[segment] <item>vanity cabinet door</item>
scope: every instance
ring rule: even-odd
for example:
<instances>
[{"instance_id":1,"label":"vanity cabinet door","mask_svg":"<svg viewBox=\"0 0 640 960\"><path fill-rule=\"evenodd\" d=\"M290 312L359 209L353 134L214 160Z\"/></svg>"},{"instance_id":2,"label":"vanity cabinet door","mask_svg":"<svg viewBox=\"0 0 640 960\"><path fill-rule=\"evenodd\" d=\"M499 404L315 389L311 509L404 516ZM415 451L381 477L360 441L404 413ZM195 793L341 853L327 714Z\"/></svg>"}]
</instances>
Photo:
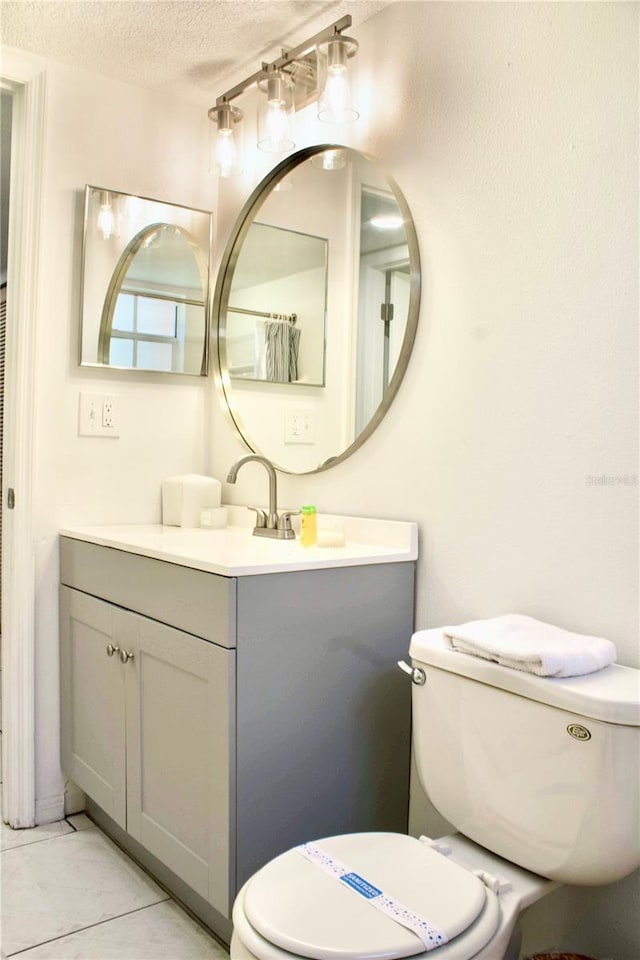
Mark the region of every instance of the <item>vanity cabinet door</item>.
<instances>
[{"instance_id":1,"label":"vanity cabinet door","mask_svg":"<svg viewBox=\"0 0 640 960\"><path fill-rule=\"evenodd\" d=\"M135 641L132 645L133 658L126 665L127 763L128 796L126 829L133 837L224 915L229 916L229 902L232 895L230 868L231 776L231 758L234 745L235 652L139 615L128 614L135 623Z\"/></svg>"},{"instance_id":2,"label":"vanity cabinet door","mask_svg":"<svg viewBox=\"0 0 640 960\"><path fill-rule=\"evenodd\" d=\"M61 630L61 756L64 773L89 794L121 827L126 827L126 769L124 672L116 648L120 642L117 637L126 636L126 614L118 608L80 592L61 586L60 596Z\"/></svg>"}]
</instances>

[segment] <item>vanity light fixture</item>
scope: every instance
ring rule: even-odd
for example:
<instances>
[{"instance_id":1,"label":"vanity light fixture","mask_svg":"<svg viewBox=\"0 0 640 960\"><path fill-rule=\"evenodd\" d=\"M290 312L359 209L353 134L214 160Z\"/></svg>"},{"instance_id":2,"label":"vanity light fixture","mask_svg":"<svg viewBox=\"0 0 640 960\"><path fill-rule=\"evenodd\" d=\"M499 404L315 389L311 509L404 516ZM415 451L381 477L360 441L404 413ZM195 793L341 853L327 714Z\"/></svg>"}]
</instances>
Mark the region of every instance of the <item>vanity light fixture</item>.
<instances>
[{"instance_id":1,"label":"vanity light fixture","mask_svg":"<svg viewBox=\"0 0 640 960\"><path fill-rule=\"evenodd\" d=\"M320 93L318 105L318 117L321 121L333 124L343 124L353 122L360 116L352 101L353 67L348 62L357 54L358 44L356 40L338 35L318 44L319 85Z\"/></svg>"},{"instance_id":2,"label":"vanity light fixture","mask_svg":"<svg viewBox=\"0 0 640 960\"><path fill-rule=\"evenodd\" d=\"M104 190L100 192L100 204L97 219L97 227L98 231L104 240L110 239L115 231L115 219L112 202L111 192Z\"/></svg>"},{"instance_id":3,"label":"vanity light fixture","mask_svg":"<svg viewBox=\"0 0 640 960\"><path fill-rule=\"evenodd\" d=\"M212 169L217 169L222 177L229 177L240 170L240 151L235 139L243 113L231 103L251 87L257 86L266 94L258 113L258 148L269 152L286 153L295 147L291 124L294 112L318 97L318 115L321 120L332 123L342 123L354 120L359 116L351 101L351 64L358 48L358 42L342 34L353 22L348 14L290 50L282 50L281 56L271 63L263 62L259 70L217 98L215 105L208 112L209 119L218 127Z\"/></svg>"},{"instance_id":4,"label":"vanity light fixture","mask_svg":"<svg viewBox=\"0 0 640 960\"><path fill-rule=\"evenodd\" d=\"M217 169L222 178L228 178L240 172L239 153L234 126L238 129L243 117L243 113L239 108L232 106L223 97L208 112L208 117L217 127L217 136L212 150L211 163L211 170Z\"/></svg>"},{"instance_id":5,"label":"vanity light fixture","mask_svg":"<svg viewBox=\"0 0 640 960\"><path fill-rule=\"evenodd\" d=\"M258 113L258 147L266 152L277 153L287 153L295 147L291 131L291 123L294 110L293 81L285 71L268 69L266 77L257 84L266 95Z\"/></svg>"}]
</instances>

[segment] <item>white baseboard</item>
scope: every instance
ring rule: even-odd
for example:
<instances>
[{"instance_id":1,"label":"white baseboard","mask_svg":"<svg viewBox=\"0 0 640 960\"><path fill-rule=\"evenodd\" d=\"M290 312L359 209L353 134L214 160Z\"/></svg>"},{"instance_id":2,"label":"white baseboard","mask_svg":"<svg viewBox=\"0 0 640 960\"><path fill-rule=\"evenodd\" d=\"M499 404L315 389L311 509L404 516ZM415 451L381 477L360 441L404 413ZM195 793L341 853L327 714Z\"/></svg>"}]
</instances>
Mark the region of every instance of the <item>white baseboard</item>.
<instances>
[{"instance_id":1,"label":"white baseboard","mask_svg":"<svg viewBox=\"0 0 640 960\"><path fill-rule=\"evenodd\" d=\"M71 781L67 781L65 785L64 806L64 810L65 816L69 816L86 811L86 797L84 793L76 784Z\"/></svg>"},{"instance_id":2,"label":"white baseboard","mask_svg":"<svg viewBox=\"0 0 640 960\"><path fill-rule=\"evenodd\" d=\"M64 794L60 794L43 800L36 800L35 809L35 819L36 825L40 825L58 821L64 819L65 813L65 807Z\"/></svg>"}]
</instances>

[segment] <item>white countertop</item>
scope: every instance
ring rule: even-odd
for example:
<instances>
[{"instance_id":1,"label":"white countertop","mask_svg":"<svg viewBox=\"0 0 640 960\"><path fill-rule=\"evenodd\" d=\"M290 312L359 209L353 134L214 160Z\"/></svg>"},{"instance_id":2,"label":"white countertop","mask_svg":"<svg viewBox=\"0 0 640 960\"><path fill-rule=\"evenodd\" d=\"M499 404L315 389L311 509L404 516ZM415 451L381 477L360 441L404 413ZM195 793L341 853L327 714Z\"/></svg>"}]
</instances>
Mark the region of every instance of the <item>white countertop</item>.
<instances>
[{"instance_id":1,"label":"white countertop","mask_svg":"<svg viewBox=\"0 0 640 960\"><path fill-rule=\"evenodd\" d=\"M244 507L228 507L230 525L223 529L186 529L170 526L150 525L96 526L69 527L61 530L59 535L225 576L239 576L360 565L413 561L418 557L417 523L318 514L318 529L339 529L344 531L345 546L302 547L298 537L292 541L252 536L251 515Z\"/></svg>"}]
</instances>

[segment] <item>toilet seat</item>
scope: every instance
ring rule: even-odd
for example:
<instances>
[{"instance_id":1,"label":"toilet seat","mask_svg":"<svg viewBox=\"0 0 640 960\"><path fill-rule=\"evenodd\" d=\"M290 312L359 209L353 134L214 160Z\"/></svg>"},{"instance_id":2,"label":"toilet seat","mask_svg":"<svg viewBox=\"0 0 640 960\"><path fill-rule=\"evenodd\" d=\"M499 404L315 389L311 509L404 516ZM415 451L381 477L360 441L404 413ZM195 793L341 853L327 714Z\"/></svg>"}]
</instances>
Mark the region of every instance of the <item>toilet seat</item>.
<instances>
[{"instance_id":1,"label":"toilet seat","mask_svg":"<svg viewBox=\"0 0 640 960\"><path fill-rule=\"evenodd\" d=\"M290 960L295 956L312 960L399 960L406 957L438 957L442 960L468 960L490 941L499 925L500 911L497 898L475 874L443 856L426 844L406 835L378 833L330 837L313 843L441 931L449 942L428 951L417 935L377 909L363 897L303 857L297 849L288 851L268 864L248 881L239 895L234 910L234 925L238 936L255 955L266 960Z\"/></svg>"}]
</instances>

